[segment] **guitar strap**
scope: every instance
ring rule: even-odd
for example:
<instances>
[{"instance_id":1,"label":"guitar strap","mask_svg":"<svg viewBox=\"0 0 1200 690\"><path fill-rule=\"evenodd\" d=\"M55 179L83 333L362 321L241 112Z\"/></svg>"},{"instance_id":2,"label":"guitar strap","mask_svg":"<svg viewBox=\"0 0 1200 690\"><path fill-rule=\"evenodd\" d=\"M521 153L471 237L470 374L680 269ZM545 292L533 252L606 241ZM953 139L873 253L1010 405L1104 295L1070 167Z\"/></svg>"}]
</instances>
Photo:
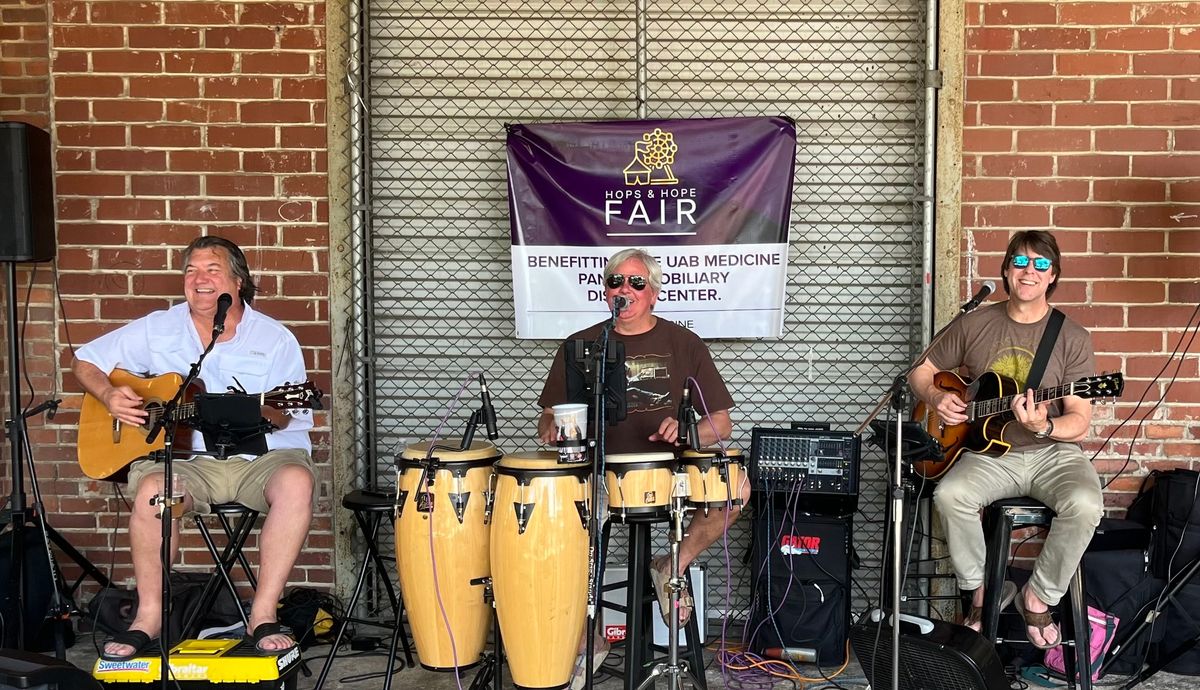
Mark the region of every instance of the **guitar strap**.
<instances>
[{"instance_id":1,"label":"guitar strap","mask_svg":"<svg viewBox=\"0 0 1200 690\"><path fill-rule=\"evenodd\" d=\"M1052 350L1055 344L1065 316L1060 310L1053 308L1033 361L1025 385L1025 389L1037 389L1043 376Z\"/></svg>"}]
</instances>

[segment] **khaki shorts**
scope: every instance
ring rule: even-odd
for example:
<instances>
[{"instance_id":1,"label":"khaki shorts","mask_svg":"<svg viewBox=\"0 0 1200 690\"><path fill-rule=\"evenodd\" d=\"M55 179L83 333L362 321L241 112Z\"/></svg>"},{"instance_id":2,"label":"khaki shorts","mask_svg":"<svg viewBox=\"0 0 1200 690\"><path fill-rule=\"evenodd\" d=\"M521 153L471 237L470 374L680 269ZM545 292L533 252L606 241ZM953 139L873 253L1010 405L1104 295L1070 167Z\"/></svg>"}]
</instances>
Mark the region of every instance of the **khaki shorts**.
<instances>
[{"instance_id":1,"label":"khaki shorts","mask_svg":"<svg viewBox=\"0 0 1200 690\"><path fill-rule=\"evenodd\" d=\"M302 449L278 449L249 460L238 457L219 460L210 456L198 456L189 460L175 460L172 464L172 475L184 477L186 493L193 497L193 506L189 514L206 514L211 512L210 504L232 502L240 503L261 513L267 512L269 508L264 493L266 484L277 469L287 465L297 465L306 468L315 479L315 470L310 454ZM137 488L147 476L164 473L163 463L151 460L140 460L131 464L128 479L130 493L136 495ZM315 504L316 490L312 497Z\"/></svg>"}]
</instances>

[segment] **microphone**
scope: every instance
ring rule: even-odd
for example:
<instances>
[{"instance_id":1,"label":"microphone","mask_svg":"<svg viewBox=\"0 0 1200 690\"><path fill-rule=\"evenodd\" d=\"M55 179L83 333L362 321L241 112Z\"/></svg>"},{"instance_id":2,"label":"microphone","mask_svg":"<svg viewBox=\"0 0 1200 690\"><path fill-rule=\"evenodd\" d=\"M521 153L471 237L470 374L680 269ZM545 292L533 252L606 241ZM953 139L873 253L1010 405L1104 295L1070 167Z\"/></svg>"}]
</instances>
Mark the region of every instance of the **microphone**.
<instances>
[{"instance_id":1,"label":"microphone","mask_svg":"<svg viewBox=\"0 0 1200 690\"><path fill-rule=\"evenodd\" d=\"M816 663L816 650L811 648L793 647L775 647L763 649L763 656L773 659L811 663Z\"/></svg>"},{"instance_id":2,"label":"microphone","mask_svg":"<svg viewBox=\"0 0 1200 690\"><path fill-rule=\"evenodd\" d=\"M232 297L227 293L222 293L218 298L216 311L213 321L213 332L217 335L223 334L225 330L225 322L228 311L232 304Z\"/></svg>"},{"instance_id":3,"label":"microphone","mask_svg":"<svg viewBox=\"0 0 1200 690\"><path fill-rule=\"evenodd\" d=\"M492 403L491 397L486 385L484 374L480 373L479 376L480 392L483 418L489 439L494 440L499 437L496 413Z\"/></svg>"},{"instance_id":4,"label":"microphone","mask_svg":"<svg viewBox=\"0 0 1200 690\"><path fill-rule=\"evenodd\" d=\"M965 313L971 311L979 306L995 289L995 283L989 280L984 282L980 288L971 299L960 308L960 313Z\"/></svg>"},{"instance_id":5,"label":"microphone","mask_svg":"<svg viewBox=\"0 0 1200 690\"><path fill-rule=\"evenodd\" d=\"M690 431L690 385L685 385L677 413L678 431L679 436L677 440L677 444L683 446L692 447L689 431Z\"/></svg>"},{"instance_id":6,"label":"microphone","mask_svg":"<svg viewBox=\"0 0 1200 690\"><path fill-rule=\"evenodd\" d=\"M628 307L629 301L626 297L620 295L613 297L613 312L615 316Z\"/></svg>"}]
</instances>

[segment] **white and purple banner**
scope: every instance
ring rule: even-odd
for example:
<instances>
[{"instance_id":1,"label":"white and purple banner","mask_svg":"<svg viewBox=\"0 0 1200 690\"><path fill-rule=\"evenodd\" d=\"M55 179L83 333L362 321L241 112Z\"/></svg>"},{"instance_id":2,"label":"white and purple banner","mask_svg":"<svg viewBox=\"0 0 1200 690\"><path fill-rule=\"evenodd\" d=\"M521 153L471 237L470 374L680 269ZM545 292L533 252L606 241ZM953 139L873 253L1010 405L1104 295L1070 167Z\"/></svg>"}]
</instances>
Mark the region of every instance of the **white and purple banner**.
<instances>
[{"instance_id":1,"label":"white and purple banner","mask_svg":"<svg viewBox=\"0 0 1200 690\"><path fill-rule=\"evenodd\" d=\"M794 123L782 116L686 120L650 120L510 126L506 136L516 337L561 339L606 317L602 272L609 256L626 247L643 247L660 261L665 276L654 314L681 323L705 338L778 337L782 330L787 264L788 232L796 140Z\"/></svg>"}]
</instances>

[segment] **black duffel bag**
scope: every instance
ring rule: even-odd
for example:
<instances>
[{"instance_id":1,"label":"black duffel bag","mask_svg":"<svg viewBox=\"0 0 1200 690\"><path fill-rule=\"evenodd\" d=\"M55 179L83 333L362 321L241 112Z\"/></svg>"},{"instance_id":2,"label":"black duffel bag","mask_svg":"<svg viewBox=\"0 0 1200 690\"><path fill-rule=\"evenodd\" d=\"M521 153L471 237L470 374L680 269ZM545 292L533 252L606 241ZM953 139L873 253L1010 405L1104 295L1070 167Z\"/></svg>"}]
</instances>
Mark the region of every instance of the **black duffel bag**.
<instances>
[{"instance_id":1,"label":"black duffel bag","mask_svg":"<svg viewBox=\"0 0 1200 690\"><path fill-rule=\"evenodd\" d=\"M1153 529L1150 554L1151 573L1156 577L1168 580L1183 571L1200 556L1200 472L1182 469L1155 471L1148 475L1139 494L1129 508L1128 517Z\"/></svg>"}]
</instances>

